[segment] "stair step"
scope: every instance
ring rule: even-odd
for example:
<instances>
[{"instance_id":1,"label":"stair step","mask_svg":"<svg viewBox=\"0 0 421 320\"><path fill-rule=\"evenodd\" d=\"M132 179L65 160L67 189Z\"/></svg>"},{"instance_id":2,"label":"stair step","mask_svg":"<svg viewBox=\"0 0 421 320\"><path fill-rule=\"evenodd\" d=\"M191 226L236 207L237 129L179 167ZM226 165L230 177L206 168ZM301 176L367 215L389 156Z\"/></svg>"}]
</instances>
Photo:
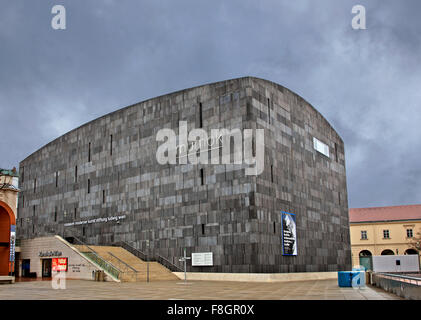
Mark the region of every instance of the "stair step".
<instances>
[{"instance_id":1,"label":"stair step","mask_svg":"<svg viewBox=\"0 0 421 320\"><path fill-rule=\"evenodd\" d=\"M121 247L92 245L88 247L93 250L103 259L122 271L120 276L120 280L125 282L146 281L147 277L147 262L140 259L123 248ZM167 268L155 261L153 262L149 262L149 279L154 281L165 280L178 280L178 278ZM73 245L81 252L91 253L90 249L83 245ZM136 269L136 273L131 269ZM115 259L112 255L116 257Z\"/></svg>"}]
</instances>

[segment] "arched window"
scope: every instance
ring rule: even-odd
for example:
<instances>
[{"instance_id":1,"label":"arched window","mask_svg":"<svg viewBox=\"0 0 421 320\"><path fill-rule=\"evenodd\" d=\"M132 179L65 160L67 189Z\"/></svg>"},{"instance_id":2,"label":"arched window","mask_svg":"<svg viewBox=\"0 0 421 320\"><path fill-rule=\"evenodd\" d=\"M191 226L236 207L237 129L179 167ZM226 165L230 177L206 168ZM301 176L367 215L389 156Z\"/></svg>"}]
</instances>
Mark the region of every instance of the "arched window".
<instances>
[{"instance_id":1,"label":"arched window","mask_svg":"<svg viewBox=\"0 0 421 320\"><path fill-rule=\"evenodd\" d=\"M361 250L359 254L359 262L360 266L362 266L367 270L372 270L372 253L368 250Z\"/></svg>"},{"instance_id":2,"label":"arched window","mask_svg":"<svg viewBox=\"0 0 421 320\"><path fill-rule=\"evenodd\" d=\"M394 255L394 252L393 251L389 249L386 249L382 251L381 254L382 255Z\"/></svg>"},{"instance_id":3,"label":"arched window","mask_svg":"<svg viewBox=\"0 0 421 320\"><path fill-rule=\"evenodd\" d=\"M407 249L405 252L406 255L413 255L413 254L417 255L418 253L416 249L415 249L409 248L411 249Z\"/></svg>"},{"instance_id":4,"label":"arched window","mask_svg":"<svg viewBox=\"0 0 421 320\"><path fill-rule=\"evenodd\" d=\"M372 253L368 250L362 250L359 254L360 257L371 256L372 256Z\"/></svg>"}]
</instances>

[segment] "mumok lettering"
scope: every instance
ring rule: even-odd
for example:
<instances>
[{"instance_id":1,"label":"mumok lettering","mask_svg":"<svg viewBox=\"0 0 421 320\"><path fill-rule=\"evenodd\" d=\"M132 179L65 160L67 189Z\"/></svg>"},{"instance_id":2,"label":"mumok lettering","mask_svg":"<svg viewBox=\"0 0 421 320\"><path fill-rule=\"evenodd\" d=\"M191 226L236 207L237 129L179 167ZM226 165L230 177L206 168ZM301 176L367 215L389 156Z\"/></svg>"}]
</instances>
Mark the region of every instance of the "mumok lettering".
<instances>
[{"instance_id":1,"label":"mumok lettering","mask_svg":"<svg viewBox=\"0 0 421 320\"><path fill-rule=\"evenodd\" d=\"M180 121L178 136L173 129L165 128L158 131L156 137L156 141L163 142L158 148L156 154L156 158L159 164L210 164L214 165L221 164L245 164L249 166L245 168L245 175L258 175L262 173L264 169L264 129L255 129L255 139L253 139L253 129L211 129L210 137L204 129L199 129L195 128L188 132L186 121Z\"/></svg>"}]
</instances>

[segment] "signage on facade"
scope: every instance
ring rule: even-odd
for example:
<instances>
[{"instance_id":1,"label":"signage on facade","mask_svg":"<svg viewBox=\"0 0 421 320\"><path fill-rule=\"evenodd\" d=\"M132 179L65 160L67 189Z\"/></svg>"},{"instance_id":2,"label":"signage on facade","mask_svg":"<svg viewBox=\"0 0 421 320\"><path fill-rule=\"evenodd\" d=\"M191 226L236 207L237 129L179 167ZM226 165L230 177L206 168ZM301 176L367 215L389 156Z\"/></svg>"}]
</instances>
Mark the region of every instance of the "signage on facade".
<instances>
[{"instance_id":1,"label":"signage on facade","mask_svg":"<svg viewBox=\"0 0 421 320\"><path fill-rule=\"evenodd\" d=\"M282 229L282 234L281 232L282 239L282 255L297 255L297 240L296 219L296 215L292 213L282 212L281 211Z\"/></svg>"},{"instance_id":2,"label":"signage on facade","mask_svg":"<svg viewBox=\"0 0 421 320\"><path fill-rule=\"evenodd\" d=\"M118 221L126 218L126 215L122 215L120 216L116 216L110 217L100 218L89 220L80 221L68 223L65 223L64 226L65 227L73 226L78 225L82 225L95 223L99 223L113 221Z\"/></svg>"},{"instance_id":3,"label":"signage on facade","mask_svg":"<svg viewBox=\"0 0 421 320\"><path fill-rule=\"evenodd\" d=\"M80 264L68 264L68 266L71 270L71 272L75 273L79 273L81 272L81 268L83 268L87 267L87 265L82 263L78 263Z\"/></svg>"},{"instance_id":4,"label":"signage on facade","mask_svg":"<svg viewBox=\"0 0 421 320\"><path fill-rule=\"evenodd\" d=\"M10 242L10 256L9 260L10 262L14 262L15 260L15 248L16 230L16 225L11 225Z\"/></svg>"},{"instance_id":5,"label":"signage on facade","mask_svg":"<svg viewBox=\"0 0 421 320\"><path fill-rule=\"evenodd\" d=\"M203 253L192 253L192 266L213 266L213 253L211 252L207 252Z\"/></svg>"},{"instance_id":6,"label":"signage on facade","mask_svg":"<svg viewBox=\"0 0 421 320\"><path fill-rule=\"evenodd\" d=\"M58 272L61 271L67 271L68 263L68 259L67 257L65 258L53 258L52 261L52 271Z\"/></svg>"},{"instance_id":7,"label":"signage on facade","mask_svg":"<svg viewBox=\"0 0 421 320\"><path fill-rule=\"evenodd\" d=\"M62 252L60 251L46 251L44 252L40 251L39 253L39 257L44 257L61 256L62 254Z\"/></svg>"}]
</instances>

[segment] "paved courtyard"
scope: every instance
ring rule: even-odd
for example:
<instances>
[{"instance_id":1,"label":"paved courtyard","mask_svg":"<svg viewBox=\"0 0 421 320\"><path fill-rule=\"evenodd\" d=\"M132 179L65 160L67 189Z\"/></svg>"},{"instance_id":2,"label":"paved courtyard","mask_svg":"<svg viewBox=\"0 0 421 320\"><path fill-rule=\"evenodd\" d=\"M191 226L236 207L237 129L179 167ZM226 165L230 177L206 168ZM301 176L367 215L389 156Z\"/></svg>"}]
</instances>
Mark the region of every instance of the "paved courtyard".
<instances>
[{"instance_id":1,"label":"paved courtyard","mask_svg":"<svg viewBox=\"0 0 421 320\"><path fill-rule=\"evenodd\" d=\"M339 288L336 280L324 280L270 283L206 281L189 281L185 283L181 281L161 281L146 283L128 283L100 282L76 280L66 280L66 289L53 289L51 281L39 281L17 282L13 284L6 284L0 285L0 300L15 299L62 299L67 300L112 299L116 300L121 299L131 300L138 299L170 300L174 299L193 300L215 300L234 300L238 299L247 300L294 300L298 299L309 300L392 300L401 299L400 297L369 285L365 289Z\"/></svg>"}]
</instances>

